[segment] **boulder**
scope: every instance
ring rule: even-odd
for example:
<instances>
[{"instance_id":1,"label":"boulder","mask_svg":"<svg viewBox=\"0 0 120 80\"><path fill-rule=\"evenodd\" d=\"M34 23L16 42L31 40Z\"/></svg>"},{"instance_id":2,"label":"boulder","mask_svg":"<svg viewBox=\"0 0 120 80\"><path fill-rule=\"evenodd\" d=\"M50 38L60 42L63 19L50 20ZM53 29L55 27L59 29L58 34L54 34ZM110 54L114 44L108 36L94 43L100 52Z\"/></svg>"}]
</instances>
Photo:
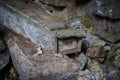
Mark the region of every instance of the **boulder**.
<instances>
[{"instance_id":1,"label":"boulder","mask_svg":"<svg viewBox=\"0 0 120 80\"><path fill-rule=\"evenodd\" d=\"M110 0L112 1L106 0L94 0L94 2L93 13L100 16L104 17L108 17L112 19L120 19L120 8L119 10L120 6L119 3L120 5L120 1L118 0Z\"/></svg>"},{"instance_id":2,"label":"boulder","mask_svg":"<svg viewBox=\"0 0 120 80\"><path fill-rule=\"evenodd\" d=\"M78 75L78 71L80 67L78 63L77 63L73 60L69 58L65 55L64 56L60 55L56 55L50 52L45 50L45 49L40 46L38 46L32 42L30 40L18 35L14 33L10 33L9 36L6 36L5 39L8 45L9 51L10 49L10 54L14 65L20 75L20 76L22 79L23 80L77 80Z\"/></svg>"},{"instance_id":3,"label":"boulder","mask_svg":"<svg viewBox=\"0 0 120 80\"><path fill-rule=\"evenodd\" d=\"M95 32L95 33L104 39L111 42L115 42L120 40L120 35L119 37L120 33L120 28L119 24L120 26L120 21L118 20L114 20L100 17L96 16L94 18Z\"/></svg>"},{"instance_id":4,"label":"boulder","mask_svg":"<svg viewBox=\"0 0 120 80\"><path fill-rule=\"evenodd\" d=\"M67 54L69 53L80 52L80 44L79 44L81 41L80 36L85 36L80 33L82 32L78 30L74 30L72 27L69 27L69 29L65 26L65 23L60 21L53 16L49 15L46 10L47 9L43 9L42 6L38 6L34 4L30 3L28 5L19 0L12 0L10 1L5 1L7 2L1 1L0 4L0 18L1 24L20 35L30 39L32 42L37 44L38 45L43 47L47 50L57 53L62 53ZM61 35L56 34L57 31L59 31ZM66 34L64 39L64 35L60 32L66 33ZM68 30L67 31L67 32L64 31ZM71 34L68 33L72 32L71 33ZM70 28L72 29L71 31ZM76 34L73 33L75 32Z\"/></svg>"},{"instance_id":5,"label":"boulder","mask_svg":"<svg viewBox=\"0 0 120 80\"><path fill-rule=\"evenodd\" d=\"M87 69L83 71L79 71L79 73L78 80L95 80L94 76L93 75L90 71L91 70Z\"/></svg>"},{"instance_id":6,"label":"boulder","mask_svg":"<svg viewBox=\"0 0 120 80\"><path fill-rule=\"evenodd\" d=\"M94 14L98 16L94 16L94 20L95 30L96 34L97 34L106 40L110 41L111 42L115 42L119 40L120 40L120 36L119 38L120 32L120 25L119 27L120 23L120 19L119 21L120 17L120 8L119 10L120 6L120 1L118 0L110 0L112 1L106 0L94 0L94 4L93 11Z\"/></svg>"},{"instance_id":7,"label":"boulder","mask_svg":"<svg viewBox=\"0 0 120 80\"><path fill-rule=\"evenodd\" d=\"M90 64L89 63L88 67L93 75L95 79L96 80L106 80L106 75L102 69L101 64L96 61L97 60L92 60Z\"/></svg>"}]
</instances>

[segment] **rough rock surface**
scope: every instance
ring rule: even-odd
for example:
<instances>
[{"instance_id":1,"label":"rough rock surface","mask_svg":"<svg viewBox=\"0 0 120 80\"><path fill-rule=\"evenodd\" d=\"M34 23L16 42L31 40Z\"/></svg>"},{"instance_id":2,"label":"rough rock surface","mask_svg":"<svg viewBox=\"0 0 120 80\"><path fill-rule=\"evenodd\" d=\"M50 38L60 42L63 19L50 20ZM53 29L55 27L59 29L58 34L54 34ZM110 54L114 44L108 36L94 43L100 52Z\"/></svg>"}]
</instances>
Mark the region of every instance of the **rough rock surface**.
<instances>
[{"instance_id":1,"label":"rough rock surface","mask_svg":"<svg viewBox=\"0 0 120 80\"><path fill-rule=\"evenodd\" d=\"M106 80L106 75L102 69L101 64L100 66L100 62L99 64L96 60L92 60L89 65L88 65L91 72L94 76L95 80Z\"/></svg>"},{"instance_id":2,"label":"rough rock surface","mask_svg":"<svg viewBox=\"0 0 120 80\"><path fill-rule=\"evenodd\" d=\"M91 35L87 36L86 36L85 40L89 42L90 46L89 44L89 47L94 47L102 45L103 47L106 43L106 42L99 38L99 37Z\"/></svg>"},{"instance_id":3,"label":"rough rock surface","mask_svg":"<svg viewBox=\"0 0 120 80\"><path fill-rule=\"evenodd\" d=\"M13 35L12 33L8 35L10 36L5 38L6 39L10 39L7 42L9 49L11 54L12 60L14 64L22 79L25 80L31 79L34 80L44 80L48 79L53 80L77 80L78 72L78 71L80 67L80 65L73 60L68 58L66 55L62 56L61 54L61 56L57 54L56 55L51 53L52 52L47 52L47 51L41 48L38 48L41 46L38 46L33 43L29 40L17 35ZM37 50L40 49L42 50ZM42 55L41 53L42 51Z\"/></svg>"},{"instance_id":4,"label":"rough rock surface","mask_svg":"<svg viewBox=\"0 0 120 80\"><path fill-rule=\"evenodd\" d=\"M79 71L79 73L78 80L95 80L93 75L92 74L89 69L87 69L83 71Z\"/></svg>"},{"instance_id":5,"label":"rough rock surface","mask_svg":"<svg viewBox=\"0 0 120 80\"><path fill-rule=\"evenodd\" d=\"M100 36L104 39L111 42L115 42L120 40L120 35L119 37L120 33L120 28L119 24L120 26L120 21L119 20L115 20L107 19L103 17L102 18L97 16L93 18L95 19L94 20L95 30L96 34Z\"/></svg>"},{"instance_id":6,"label":"rough rock surface","mask_svg":"<svg viewBox=\"0 0 120 80\"><path fill-rule=\"evenodd\" d=\"M86 64L88 63L88 59L87 56L86 56L82 53L80 53L76 59L79 61L80 67L82 71L84 69Z\"/></svg>"},{"instance_id":7,"label":"rough rock surface","mask_svg":"<svg viewBox=\"0 0 120 80\"><path fill-rule=\"evenodd\" d=\"M6 50L5 49L6 47L0 35L0 51Z\"/></svg>"},{"instance_id":8,"label":"rough rock surface","mask_svg":"<svg viewBox=\"0 0 120 80\"><path fill-rule=\"evenodd\" d=\"M119 3L120 5L120 1L118 0L110 0L112 1L106 0L94 0L94 5L93 10L94 8L94 14L100 15L100 16L104 17L108 17L112 19L120 19L120 8L119 10L120 6Z\"/></svg>"},{"instance_id":9,"label":"rough rock surface","mask_svg":"<svg viewBox=\"0 0 120 80\"><path fill-rule=\"evenodd\" d=\"M94 4L93 11L94 14L98 16L94 16L94 20L95 30L96 34L97 34L103 38L111 42L115 42L120 40L120 36L119 38L120 32L120 25L119 27L120 23L120 19L119 21L120 17L120 8L119 10L120 6L120 1L118 0L110 0L112 1L106 0L94 0Z\"/></svg>"},{"instance_id":10,"label":"rough rock surface","mask_svg":"<svg viewBox=\"0 0 120 80\"><path fill-rule=\"evenodd\" d=\"M10 32L11 34L8 35L9 40L6 40L11 53L12 59L13 62L22 79L25 80L29 79L36 80L119 80L120 78L120 63L119 65L120 59L120 48L118 43L114 44L115 42L120 40L120 11L119 0L64 0L27 0L32 2L26 4L22 3L17 3L18 0L9 0L8 3L10 4L5 4L0 6L0 21L7 27L16 32L22 36L19 36ZM67 43L74 44L71 48L76 48L76 46L79 46L81 52L76 52L73 54L57 54L50 51L44 49L52 50L56 48L60 51L68 49L71 45ZM8 63L6 61L7 55L4 54L4 59L2 53L0 53L0 70ZM51 44L49 44L51 40L55 41L61 47L59 48ZM83 42L78 45L73 43L79 40L75 38L82 38ZM94 12L92 17L91 7L94 3ZM95 25L95 31L97 35L93 36L93 29ZM14 13L21 14L16 17ZM32 1L38 4L38 6L33 3ZM44 29L46 33L42 34ZM21 37L23 36L29 38L29 39ZM67 47L62 44L68 44ZM86 37L82 35L85 33ZM38 43L36 45L32 42ZM10 8L13 11L9 11ZM66 37L68 39L62 39ZM46 46L40 46L42 44ZM72 53L70 50L68 53ZM94 16L94 21L92 20ZM74 41L73 37L76 39ZM54 40L53 39L57 39L59 40ZM13 26L11 27L7 25ZM37 45L39 42L39 46ZM116 44L118 44L117 48ZM54 36L51 35L54 34ZM4 65L3 63L4 60Z\"/></svg>"},{"instance_id":11,"label":"rough rock surface","mask_svg":"<svg viewBox=\"0 0 120 80\"><path fill-rule=\"evenodd\" d=\"M106 64L111 65L116 68L119 69L120 67L120 62L119 64L120 58L120 46L116 46L112 48L109 52L107 56L106 63Z\"/></svg>"},{"instance_id":12,"label":"rough rock surface","mask_svg":"<svg viewBox=\"0 0 120 80\"><path fill-rule=\"evenodd\" d=\"M68 36L71 42L65 41L68 44L62 44L62 46L68 47L63 50L61 50L59 45L60 43L59 37L61 39L60 37L56 36L56 33L55 35L54 31L61 30L66 31L66 28L69 28L64 25L66 24L58 20L54 17L48 14L46 10L40 6L40 7L36 5L31 3L28 5L22 2L23 1L14 0L10 0L12 1L0 2L1 6L0 7L0 23L6 27L10 29L18 34L30 39L30 40L38 45L43 47L47 50L57 53L61 53L61 52L66 54L67 53L79 52L79 43L78 39L80 39L81 33L79 35L78 31L79 32L78 30L77 33L78 34L73 33L69 35L67 32L67 36L68 35L64 40L68 38ZM73 35L75 34L76 36L78 38L73 38ZM71 28L72 30L72 27L68 27ZM74 30L71 31L74 32ZM74 41L71 40L75 39L74 40ZM64 42L62 41L61 41L62 43ZM63 36L62 37L63 39ZM70 50L72 51L69 51ZM70 52L67 52L68 51Z\"/></svg>"},{"instance_id":13,"label":"rough rock surface","mask_svg":"<svg viewBox=\"0 0 120 80\"><path fill-rule=\"evenodd\" d=\"M103 62L105 57L105 52L104 47L100 45L101 46L95 47L88 48L88 49L86 53L87 56L93 58L95 58L101 62Z\"/></svg>"},{"instance_id":14,"label":"rough rock surface","mask_svg":"<svg viewBox=\"0 0 120 80\"><path fill-rule=\"evenodd\" d=\"M47 4L56 6L63 7L67 5L66 0L39 0L42 2Z\"/></svg>"},{"instance_id":15,"label":"rough rock surface","mask_svg":"<svg viewBox=\"0 0 120 80\"><path fill-rule=\"evenodd\" d=\"M5 50L1 52L0 53L0 70L2 70L9 62L10 57L9 50Z\"/></svg>"}]
</instances>

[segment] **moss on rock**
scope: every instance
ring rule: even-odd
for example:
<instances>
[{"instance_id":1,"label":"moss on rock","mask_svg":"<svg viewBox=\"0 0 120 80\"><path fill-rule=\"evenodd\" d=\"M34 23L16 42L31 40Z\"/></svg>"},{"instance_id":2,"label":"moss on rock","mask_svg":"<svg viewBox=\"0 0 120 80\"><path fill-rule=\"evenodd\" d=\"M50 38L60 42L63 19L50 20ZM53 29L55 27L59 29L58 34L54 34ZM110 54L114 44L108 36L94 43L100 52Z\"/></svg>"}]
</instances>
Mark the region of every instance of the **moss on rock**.
<instances>
[{"instance_id":1,"label":"moss on rock","mask_svg":"<svg viewBox=\"0 0 120 80\"><path fill-rule=\"evenodd\" d=\"M117 47L112 48L109 52L107 56L106 62L105 62L109 67L111 65L116 68L120 68L120 46L115 46Z\"/></svg>"},{"instance_id":2,"label":"moss on rock","mask_svg":"<svg viewBox=\"0 0 120 80\"><path fill-rule=\"evenodd\" d=\"M88 28L93 27L94 27L93 20L92 16L88 15L81 15L83 16L79 16L79 18L81 22L83 25L84 26Z\"/></svg>"}]
</instances>

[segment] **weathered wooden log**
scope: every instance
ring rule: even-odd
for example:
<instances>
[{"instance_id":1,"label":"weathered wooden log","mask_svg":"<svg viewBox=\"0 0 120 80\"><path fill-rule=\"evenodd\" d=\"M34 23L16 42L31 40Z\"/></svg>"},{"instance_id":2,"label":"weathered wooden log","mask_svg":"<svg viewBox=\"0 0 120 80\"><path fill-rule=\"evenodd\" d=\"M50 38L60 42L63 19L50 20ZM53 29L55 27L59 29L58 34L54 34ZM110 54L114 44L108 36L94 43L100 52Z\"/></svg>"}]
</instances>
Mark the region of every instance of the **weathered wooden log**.
<instances>
[{"instance_id":1,"label":"weathered wooden log","mask_svg":"<svg viewBox=\"0 0 120 80\"><path fill-rule=\"evenodd\" d=\"M19 73L22 80L77 80L79 68L80 68L79 64L70 59L66 56L65 55L63 56L59 54L52 54L49 52L45 51L45 50L40 48L40 46L38 46L32 42L28 39L26 39L20 36L10 32L7 37L6 35L5 38L5 39L8 45L12 59L13 62L18 72Z\"/></svg>"},{"instance_id":2,"label":"weathered wooden log","mask_svg":"<svg viewBox=\"0 0 120 80\"><path fill-rule=\"evenodd\" d=\"M1 0L0 5L0 18L1 24L5 26L15 32L25 37L30 39L33 42L40 46L41 46L47 50L50 51L57 53L64 52L62 51L64 50L60 50L59 42L61 42L61 38L60 40L58 37L54 32L57 30L61 30L66 29L65 25L64 23L57 20L53 17L49 15L46 11L39 6L32 4L30 4L28 5L23 2L16 0L9 0L11 1L2 2ZM78 37L76 38L72 38L70 37L68 38L72 40L70 41L69 42L65 37L62 41L63 41L68 44L63 44L61 45L67 47L64 51L66 53L70 53L66 51L72 50L69 52L73 53L74 52L78 52L80 51L79 42L81 37L86 36L84 35ZM73 46L77 44L74 48ZM64 40L66 39L66 41Z\"/></svg>"}]
</instances>

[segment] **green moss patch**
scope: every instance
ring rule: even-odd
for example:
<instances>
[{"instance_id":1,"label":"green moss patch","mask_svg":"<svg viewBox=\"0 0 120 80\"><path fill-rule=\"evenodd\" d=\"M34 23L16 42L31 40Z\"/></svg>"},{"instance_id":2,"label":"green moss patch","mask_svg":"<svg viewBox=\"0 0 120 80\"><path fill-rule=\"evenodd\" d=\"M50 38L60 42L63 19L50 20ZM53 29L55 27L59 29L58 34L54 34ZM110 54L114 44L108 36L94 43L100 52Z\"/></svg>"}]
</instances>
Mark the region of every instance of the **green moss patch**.
<instances>
[{"instance_id":1,"label":"green moss patch","mask_svg":"<svg viewBox=\"0 0 120 80\"><path fill-rule=\"evenodd\" d=\"M116 68L120 68L120 46L115 46L117 47L112 48L109 52L107 56L106 63L108 66L111 65Z\"/></svg>"},{"instance_id":2,"label":"green moss patch","mask_svg":"<svg viewBox=\"0 0 120 80\"><path fill-rule=\"evenodd\" d=\"M83 16L79 16L79 18L81 22L83 25L84 26L88 28L93 27L94 27L93 20L92 16L88 15L81 15Z\"/></svg>"}]
</instances>

